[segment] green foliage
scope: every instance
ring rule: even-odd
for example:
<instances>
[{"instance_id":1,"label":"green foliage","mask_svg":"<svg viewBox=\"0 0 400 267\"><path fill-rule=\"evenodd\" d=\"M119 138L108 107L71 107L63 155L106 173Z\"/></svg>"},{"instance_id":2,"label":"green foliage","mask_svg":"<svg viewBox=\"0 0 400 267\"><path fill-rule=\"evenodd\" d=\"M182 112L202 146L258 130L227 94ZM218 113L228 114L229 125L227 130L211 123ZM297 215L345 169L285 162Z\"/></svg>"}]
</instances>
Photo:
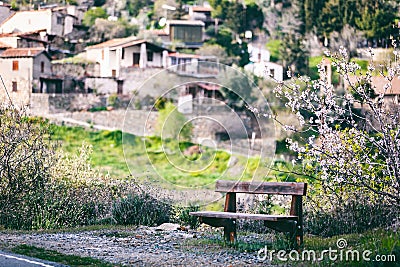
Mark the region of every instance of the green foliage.
<instances>
[{"instance_id":1,"label":"green foliage","mask_svg":"<svg viewBox=\"0 0 400 267\"><path fill-rule=\"evenodd\" d=\"M273 62L278 62L280 59L280 48L282 44L282 41L280 40L271 40L266 44L266 48L269 50L270 54L270 61Z\"/></svg>"},{"instance_id":2,"label":"green foliage","mask_svg":"<svg viewBox=\"0 0 400 267\"><path fill-rule=\"evenodd\" d=\"M90 9L84 14L84 16L82 22L84 26L90 27L94 25L97 18L102 18L104 19L108 17L107 13L106 12L103 8L99 7L95 7Z\"/></svg>"},{"instance_id":3,"label":"green foliage","mask_svg":"<svg viewBox=\"0 0 400 267\"><path fill-rule=\"evenodd\" d=\"M166 202L157 199L147 193L138 193L140 194L130 195L126 198L119 199L118 201L113 204L112 216L117 223L123 225L143 225L152 226L159 225L163 223L168 222L171 215L172 206Z\"/></svg>"},{"instance_id":4,"label":"green foliage","mask_svg":"<svg viewBox=\"0 0 400 267\"><path fill-rule=\"evenodd\" d=\"M390 204L380 200L370 200L365 193L355 192L351 195L341 193L347 196L347 200L344 196L341 201L336 200L322 190L318 189L306 202L305 217L305 231L311 234L327 237L343 234L356 233L362 233L368 230L380 227L387 227L394 223L400 214L393 209Z\"/></svg>"},{"instance_id":5,"label":"green foliage","mask_svg":"<svg viewBox=\"0 0 400 267\"><path fill-rule=\"evenodd\" d=\"M302 3L302 8L304 11L304 20L306 32L316 32L320 38L327 37L334 31L341 32L345 25L348 25L364 32L366 38L371 40L376 39L379 41L384 38L389 38L390 35L394 35L396 30L393 26L397 16L396 3L392 1L372 1L356 0L352 1L338 0L303 0Z\"/></svg>"},{"instance_id":6,"label":"green foliage","mask_svg":"<svg viewBox=\"0 0 400 267\"><path fill-rule=\"evenodd\" d=\"M225 83L227 87L223 87L220 91L226 100L227 104L231 107L237 109L241 109L245 108L246 104L251 103L256 100L254 95L253 95L255 84L252 83L247 76L239 72L235 72L235 74L228 77Z\"/></svg>"},{"instance_id":7,"label":"green foliage","mask_svg":"<svg viewBox=\"0 0 400 267\"><path fill-rule=\"evenodd\" d=\"M24 112L13 108L0 107L0 120L1 124L0 131L0 225L12 228L30 228L35 217L39 215L44 201L42 193L50 179L49 168L53 163L54 150L49 138L49 127L46 121L39 119L31 119L27 117Z\"/></svg>"},{"instance_id":8,"label":"green foliage","mask_svg":"<svg viewBox=\"0 0 400 267\"><path fill-rule=\"evenodd\" d=\"M196 229L200 224L198 217L192 216L188 214L191 212L195 212L200 210L199 206L191 205L187 207L185 206L174 206L174 218L173 220L183 226L190 226L191 229Z\"/></svg>"},{"instance_id":9,"label":"green foliage","mask_svg":"<svg viewBox=\"0 0 400 267\"><path fill-rule=\"evenodd\" d=\"M163 109L159 110L159 115L157 121L156 128L156 132L164 139L172 139L185 141L191 139L192 129L193 127L191 123L187 121L184 115L178 111L178 110L171 102L167 102Z\"/></svg>"},{"instance_id":10,"label":"green foliage","mask_svg":"<svg viewBox=\"0 0 400 267\"><path fill-rule=\"evenodd\" d=\"M290 33L285 35L282 41L282 45L280 48L280 52L282 63L285 70L290 69L293 73L301 75L306 75L308 67L307 64L307 59L308 57L307 52L302 42L302 39L295 34Z\"/></svg>"}]
</instances>

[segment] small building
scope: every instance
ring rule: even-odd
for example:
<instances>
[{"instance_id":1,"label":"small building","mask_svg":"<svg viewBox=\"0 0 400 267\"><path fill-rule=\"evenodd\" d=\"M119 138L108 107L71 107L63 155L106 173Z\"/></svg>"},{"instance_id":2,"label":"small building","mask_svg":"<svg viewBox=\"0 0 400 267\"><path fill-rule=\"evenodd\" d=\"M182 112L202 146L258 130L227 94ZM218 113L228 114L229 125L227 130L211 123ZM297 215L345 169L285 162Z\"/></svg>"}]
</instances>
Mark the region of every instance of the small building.
<instances>
[{"instance_id":1,"label":"small building","mask_svg":"<svg viewBox=\"0 0 400 267\"><path fill-rule=\"evenodd\" d=\"M283 66L276 63L270 62L260 62L256 63L251 63L244 66L244 69L249 72L254 74L255 76L264 78L267 77L279 82L284 80L283 79Z\"/></svg>"},{"instance_id":2,"label":"small building","mask_svg":"<svg viewBox=\"0 0 400 267\"><path fill-rule=\"evenodd\" d=\"M13 13L6 19L0 24L0 33L18 33L38 31L44 29L50 35L65 36L73 31L73 26L80 23L79 18L74 15L67 13L69 9L59 9L55 8L53 9L49 8L47 9L34 10L26 11L20 11Z\"/></svg>"},{"instance_id":3,"label":"small building","mask_svg":"<svg viewBox=\"0 0 400 267\"><path fill-rule=\"evenodd\" d=\"M201 21L183 20L167 20L166 30L169 37L169 42L164 45L172 45L178 48L182 48L195 49L199 48L203 45L204 39L204 33L205 23Z\"/></svg>"},{"instance_id":4,"label":"small building","mask_svg":"<svg viewBox=\"0 0 400 267\"><path fill-rule=\"evenodd\" d=\"M270 60L270 52L266 49L261 48L261 46L258 46L258 47L251 44L248 45L249 60L254 63L263 62L269 62Z\"/></svg>"},{"instance_id":5,"label":"small building","mask_svg":"<svg viewBox=\"0 0 400 267\"><path fill-rule=\"evenodd\" d=\"M208 5L203 5L205 6L190 6L189 9L189 19L191 20L200 21L204 22L206 28L211 25L215 23L215 21L212 17L211 13L212 11L212 7Z\"/></svg>"},{"instance_id":6,"label":"small building","mask_svg":"<svg viewBox=\"0 0 400 267\"><path fill-rule=\"evenodd\" d=\"M47 48L48 44L47 35L45 28L41 30L21 33L22 32L10 33L6 33L0 34L0 42L1 42L7 45L11 48Z\"/></svg>"},{"instance_id":7,"label":"small building","mask_svg":"<svg viewBox=\"0 0 400 267\"><path fill-rule=\"evenodd\" d=\"M120 77L121 69L124 68L139 68L143 69L148 68L159 68L163 67L163 53L166 49L143 40L139 40L135 37L129 37L125 38L120 38L114 39L92 46L86 47L86 59L91 61L98 62L100 66L100 77L112 77L116 78Z\"/></svg>"},{"instance_id":8,"label":"small building","mask_svg":"<svg viewBox=\"0 0 400 267\"><path fill-rule=\"evenodd\" d=\"M32 93L41 92L46 92L51 86L49 81L43 78L51 76L51 62L50 57L46 51L42 48L10 48L3 51L0 55L0 63L1 75L7 90L14 104L21 105L30 105L30 97ZM4 90L0 90L0 98L2 102L7 101L7 95Z\"/></svg>"}]
</instances>

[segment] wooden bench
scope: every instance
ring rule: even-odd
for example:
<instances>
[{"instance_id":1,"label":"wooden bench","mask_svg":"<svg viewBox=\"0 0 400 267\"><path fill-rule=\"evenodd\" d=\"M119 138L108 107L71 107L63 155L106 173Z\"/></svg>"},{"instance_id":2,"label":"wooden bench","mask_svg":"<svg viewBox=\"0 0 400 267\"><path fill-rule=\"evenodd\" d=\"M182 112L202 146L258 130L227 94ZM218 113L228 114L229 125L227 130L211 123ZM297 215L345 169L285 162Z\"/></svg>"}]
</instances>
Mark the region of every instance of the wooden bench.
<instances>
[{"instance_id":1,"label":"wooden bench","mask_svg":"<svg viewBox=\"0 0 400 267\"><path fill-rule=\"evenodd\" d=\"M226 193L224 212L202 211L194 212L190 212L190 215L199 217L200 222L215 227L224 227L224 237L227 242L236 242L236 219L257 220L263 220L265 226L281 232L286 232L290 234L292 246L299 249L303 243L303 218L302 197L306 195L307 183L283 182L245 182L217 180L215 191ZM258 214L236 213L236 193L258 194L281 195L292 195L290 215L276 215Z\"/></svg>"}]
</instances>

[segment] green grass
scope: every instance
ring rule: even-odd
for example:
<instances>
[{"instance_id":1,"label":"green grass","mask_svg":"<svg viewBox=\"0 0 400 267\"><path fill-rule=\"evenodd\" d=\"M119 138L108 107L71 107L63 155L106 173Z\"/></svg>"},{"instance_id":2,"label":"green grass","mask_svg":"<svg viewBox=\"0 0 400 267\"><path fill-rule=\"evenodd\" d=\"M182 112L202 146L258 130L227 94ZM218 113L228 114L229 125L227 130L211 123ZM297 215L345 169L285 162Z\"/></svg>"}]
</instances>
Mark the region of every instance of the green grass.
<instances>
[{"instance_id":1,"label":"green grass","mask_svg":"<svg viewBox=\"0 0 400 267\"><path fill-rule=\"evenodd\" d=\"M91 266L104 267L108 267L119 266L114 264L108 263L104 261L88 257L83 257L63 254L56 251L40 248L33 246L23 244L12 248L11 251L17 254L24 255L40 259L59 263L64 264L70 266Z\"/></svg>"},{"instance_id":2,"label":"green grass","mask_svg":"<svg viewBox=\"0 0 400 267\"><path fill-rule=\"evenodd\" d=\"M231 155L223 151L216 151L206 147L202 147L202 155L185 156L181 153L194 144L187 142L168 141L163 143L159 137L149 137L143 138L123 133L119 131L95 130L85 129L81 127L71 127L52 125L52 139L59 143L61 148L68 154L77 154L83 142L92 145L93 151L91 158L91 165L103 173L108 173L114 178L127 178L131 173L140 180L140 174L153 179L157 179L157 175L163 178L158 180L162 180L168 184L172 184L188 188L203 186L213 188L216 179L236 179L240 177L245 180L250 180L257 169L260 173L269 176L266 180L277 179L287 180L288 175L269 170L268 159L262 160L256 157L248 158L240 155L236 155L240 172L232 177L226 173ZM150 163L157 169L156 173Z\"/></svg>"}]
</instances>

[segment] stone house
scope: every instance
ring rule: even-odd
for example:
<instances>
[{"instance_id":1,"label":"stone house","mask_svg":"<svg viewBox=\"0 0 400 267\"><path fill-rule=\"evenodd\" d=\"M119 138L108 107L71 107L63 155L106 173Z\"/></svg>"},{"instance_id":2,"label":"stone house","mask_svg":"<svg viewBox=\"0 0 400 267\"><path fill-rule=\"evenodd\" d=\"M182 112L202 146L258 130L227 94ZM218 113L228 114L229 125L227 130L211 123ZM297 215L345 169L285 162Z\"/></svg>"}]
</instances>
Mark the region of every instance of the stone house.
<instances>
[{"instance_id":1,"label":"stone house","mask_svg":"<svg viewBox=\"0 0 400 267\"><path fill-rule=\"evenodd\" d=\"M0 62L1 76L7 91L15 105L30 105L31 93L48 92L53 88L55 92L55 87L58 82L51 79L51 60L47 52L42 48L10 48L3 51L0 55ZM0 96L1 102L8 101L8 97L5 90L0 90Z\"/></svg>"}]
</instances>

